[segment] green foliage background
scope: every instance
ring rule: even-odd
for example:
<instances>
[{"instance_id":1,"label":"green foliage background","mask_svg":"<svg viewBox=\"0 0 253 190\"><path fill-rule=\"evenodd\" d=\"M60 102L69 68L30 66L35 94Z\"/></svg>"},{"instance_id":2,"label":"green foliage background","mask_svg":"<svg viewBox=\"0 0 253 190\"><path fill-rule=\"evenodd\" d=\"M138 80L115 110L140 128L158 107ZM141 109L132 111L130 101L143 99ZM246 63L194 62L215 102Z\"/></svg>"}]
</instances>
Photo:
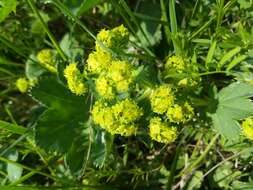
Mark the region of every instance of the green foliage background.
<instances>
[{"instance_id":1,"label":"green foliage background","mask_svg":"<svg viewBox=\"0 0 253 190\"><path fill-rule=\"evenodd\" d=\"M252 174L252 141L241 135L240 123L245 118L253 115L252 97L253 93L253 65L253 2L249 0L195 0L191 1L157 0L130 1L77 0L65 1L53 0L0 0L0 149L0 181L1 189L37 189L41 188L54 189L182 189L253 189ZM193 64L197 66L196 72L186 73L191 77L202 77L202 86L187 95L191 96L198 114L190 124L184 127L176 142L169 144L162 144L151 140L145 133L130 137L112 136L91 121L90 113L93 102L93 94L89 93L85 96L76 96L69 91L62 73L68 62L78 61L82 67L94 46L97 33L103 28L112 28L118 25L122 22L130 31L130 44L135 50L128 54L117 50L113 51L130 59L138 59L142 69L138 77L138 84L151 87L159 83L159 68L164 64L168 55L176 55L189 58ZM38 63L35 55L40 50L47 48L56 49L58 75L52 75ZM38 84L23 95L17 91L15 84L16 79L22 77L38 80ZM185 75L168 76L167 81L185 77ZM143 104L148 107L144 99Z\"/></svg>"}]
</instances>

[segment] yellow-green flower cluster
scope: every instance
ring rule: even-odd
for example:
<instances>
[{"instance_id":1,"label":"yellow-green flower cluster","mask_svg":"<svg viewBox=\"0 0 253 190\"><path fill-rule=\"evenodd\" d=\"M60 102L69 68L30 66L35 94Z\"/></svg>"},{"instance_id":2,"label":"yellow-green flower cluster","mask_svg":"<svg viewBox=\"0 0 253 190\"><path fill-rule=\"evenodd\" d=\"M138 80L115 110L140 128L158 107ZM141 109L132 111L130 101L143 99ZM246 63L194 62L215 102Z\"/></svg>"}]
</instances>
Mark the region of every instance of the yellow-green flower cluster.
<instances>
[{"instance_id":1,"label":"yellow-green flower cluster","mask_svg":"<svg viewBox=\"0 0 253 190\"><path fill-rule=\"evenodd\" d=\"M186 75L186 77L184 78L179 79L179 80L174 78L173 81L176 84L180 87L184 88L191 87L196 87L199 83L201 80L202 79L198 76L189 75L189 73L192 74L197 71L197 67L193 64L188 63L187 61L180 57L176 56L172 56L168 58L165 64L164 72L165 76L170 75L176 74L176 73L184 75Z\"/></svg>"},{"instance_id":2,"label":"yellow-green flower cluster","mask_svg":"<svg viewBox=\"0 0 253 190\"><path fill-rule=\"evenodd\" d=\"M160 114L161 114L165 113L168 109L170 107L174 104L175 98L174 93L171 87L172 86L166 85L162 85L153 90L150 97L151 105L153 112Z\"/></svg>"},{"instance_id":3,"label":"yellow-green flower cluster","mask_svg":"<svg viewBox=\"0 0 253 190\"><path fill-rule=\"evenodd\" d=\"M152 139L157 141L160 142L167 143L172 142L176 139L177 135L177 129L174 125L174 127L168 127L169 123L171 124L174 123L174 124L185 123L191 119L192 119L193 115L194 115L194 111L192 107L187 101L182 104L178 103L178 102L175 95L176 95L175 90L173 90L171 86L166 84L163 84L153 90L150 96L151 108L154 113L161 115L161 118L160 117L156 117L150 120L150 135ZM162 122L162 118L165 118L168 123Z\"/></svg>"},{"instance_id":4,"label":"yellow-green flower cluster","mask_svg":"<svg viewBox=\"0 0 253 190\"><path fill-rule=\"evenodd\" d=\"M110 78L105 75L101 75L96 79L95 83L96 87L96 90L99 94L101 96L105 99L109 99L110 100L114 98L115 96L115 91L113 86L113 82Z\"/></svg>"},{"instance_id":5,"label":"yellow-green flower cluster","mask_svg":"<svg viewBox=\"0 0 253 190\"><path fill-rule=\"evenodd\" d=\"M186 102L181 106L177 104L174 104L173 106L169 108L167 112L167 116L170 122L179 123L184 123L188 121L193 117L194 113L194 111L190 104L187 102Z\"/></svg>"},{"instance_id":6,"label":"yellow-green flower cluster","mask_svg":"<svg viewBox=\"0 0 253 190\"><path fill-rule=\"evenodd\" d=\"M133 81L133 68L131 64L125 61L113 61L108 74L114 83L115 86L117 91L120 92L124 92L128 91L129 87L129 86Z\"/></svg>"},{"instance_id":7,"label":"yellow-green flower cluster","mask_svg":"<svg viewBox=\"0 0 253 190\"><path fill-rule=\"evenodd\" d=\"M92 114L93 121L112 134L119 134L123 136L129 136L135 134L137 129L137 126L135 122L141 117L143 113L141 108L139 108L135 101L128 99L126 99L120 102L119 102L112 106L109 106L106 102L102 101L96 101L93 107Z\"/></svg>"},{"instance_id":8,"label":"yellow-green flower cluster","mask_svg":"<svg viewBox=\"0 0 253 190\"><path fill-rule=\"evenodd\" d=\"M105 51L95 51L91 53L90 53L88 58L87 61L87 67L88 71L94 74L99 74L103 72L106 72L110 66L112 61L112 57L110 53Z\"/></svg>"},{"instance_id":9,"label":"yellow-green flower cluster","mask_svg":"<svg viewBox=\"0 0 253 190\"><path fill-rule=\"evenodd\" d=\"M98 51L105 51L105 48L117 48L122 46L126 44L128 40L129 36L129 33L127 29L122 25L119 26L114 28L115 29L109 30L104 29L99 32L97 36L96 49ZM102 42L103 46L101 46L101 44ZM103 47L104 46L106 47Z\"/></svg>"},{"instance_id":10,"label":"yellow-green flower cluster","mask_svg":"<svg viewBox=\"0 0 253 190\"><path fill-rule=\"evenodd\" d=\"M111 63L113 59L111 53L107 48L117 48L121 47L127 43L129 36L128 30L122 25L119 26L111 30L108 30L104 29L99 32L97 36L96 47L96 51L92 52L89 56L87 60L87 67L88 71L94 74L100 74L103 72L107 72L110 67Z\"/></svg>"},{"instance_id":11,"label":"yellow-green flower cluster","mask_svg":"<svg viewBox=\"0 0 253 190\"><path fill-rule=\"evenodd\" d=\"M201 78L200 77L196 77L194 78L185 78L181 79L178 83L178 86L185 88L186 87L193 87L198 86L196 85L200 82Z\"/></svg>"},{"instance_id":12,"label":"yellow-green flower cluster","mask_svg":"<svg viewBox=\"0 0 253 190\"><path fill-rule=\"evenodd\" d=\"M181 57L175 56L171 56L171 58L170 56L166 62L165 67L165 69L167 73L170 72L182 73L186 68L186 65L184 61Z\"/></svg>"},{"instance_id":13,"label":"yellow-green flower cluster","mask_svg":"<svg viewBox=\"0 0 253 190\"><path fill-rule=\"evenodd\" d=\"M152 111L158 114L162 114L166 113L166 115L170 122L179 123L184 123L188 121L193 117L194 113L194 111L192 107L187 101L182 105L176 103L175 93L172 88L172 87L166 84L160 86L153 90L150 96L150 99Z\"/></svg>"},{"instance_id":14,"label":"yellow-green flower cluster","mask_svg":"<svg viewBox=\"0 0 253 190\"><path fill-rule=\"evenodd\" d=\"M96 90L100 96L106 99L110 100L114 98L117 93L127 92L134 78L132 72L133 74L133 68L131 64L125 61L112 61L110 66L108 72L100 74L98 77L95 82L96 84Z\"/></svg>"},{"instance_id":15,"label":"yellow-green flower cluster","mask_svg":"<svg viewBox=\"0 0 253 190\"><path fill-rule=\"evenodd\" d=\"M87 90L86 85L83 83L83 79L81 74L78 68L76 63L71 63L65 68L64 73L64 75L67 81L68 86L71 92L77 95L83 95Z\"/></svg>"},{"instance_id":16,"label":"yellow-green flower cluster","mask_svg":"<svg viewBox=\"0 0 253 190\"><path fill-rule=\"evenodd\" d=\"M150 133L149 133L151 138L156 141L158 142L165 143L170 143L176 140L177 136L177 128L173 126L169 126L168 123L162 121L161 118L157 117L150 119L150 126L149 124Z\"/></svg>"},{"instance_id":17,"label":"yellow-green flower cluster","mask_svg":"<svg viewBox=\"0 0 253 190\"><path fill-rule=\"evenodd\" d=\"M96 50L89 55L87 62L87 69L91 74L95 74L96 79L95 80L95 84L97 93L103 98L109 100L114 99L117 94L127 92L134 79L134 68L129 62L120 60L113 58L112 54L103 47L100 46L102 42L107 48L113 48L118 47L127 42L129 36L126 28L122 25L111 30L101 30L97 36Z\"/></svg>"},{"instance_id":18,"label":"yellow-green flower cluster","mask_svg":"<svg viewBox=\"0 0 253 190\"><path fill-rule=\"evenodd\" d=\"M119 134L125 136L129 136L135 134L137 129L136 121L141 117L143 113L141 109L137 106L136 102L132 100L127 98L118 102L114 103L114 105L110 106L112 101L116 99L116 95L123 93L128 92L130 86L134 80L134 67L127 61L120 60L113 57L111 53L108 49L121 48L128 42L129 34L127 29L122 25L111 30L107 30L103 29L98 33L97 38L95 51L90 54L87 61L87 71L94 76L95 84L95 88L101 99L95 102L92 112L92 117L95 123L99 125L103 128L109 132L113 134Z\"/></svg>"},{"instance_id":19,"label":"yellow-green flower cluster","mask_svg":"<svg viewBox=\"0 0 253 190\"><path fill-rule=\"evenodd\" d=\"M18 80L17 78L16 85L17 89L22 93L28 92L27 91L29 87L29 81L25 78L19 78Z\"/></svg>"},{"instance_id":20,"label":"yellow-green flower cluster","mask_svg":"<svg viewBox=\"0 0 253 190\"><path fill-rule=\"evenodd\" d=\"M37 58L39 62L42 66L48 70L53 73L56 73L57 71L56 67L56 63L54 59L54 55L53 50L49 49L45 49L41 50L37 55Z\"/></svg>"},{"instance_id":21,"label":"yellow-green flower cluster","mask_svg":"<svg viewBox=\"0 0 253 190\"><path fill-rule=\"evenodd\" d=\"M242 130L242 132L245 136L246 137L249 139L253 140L253 118L247 118L242 122L241 126Z\"/></svg>"}]
</instances>

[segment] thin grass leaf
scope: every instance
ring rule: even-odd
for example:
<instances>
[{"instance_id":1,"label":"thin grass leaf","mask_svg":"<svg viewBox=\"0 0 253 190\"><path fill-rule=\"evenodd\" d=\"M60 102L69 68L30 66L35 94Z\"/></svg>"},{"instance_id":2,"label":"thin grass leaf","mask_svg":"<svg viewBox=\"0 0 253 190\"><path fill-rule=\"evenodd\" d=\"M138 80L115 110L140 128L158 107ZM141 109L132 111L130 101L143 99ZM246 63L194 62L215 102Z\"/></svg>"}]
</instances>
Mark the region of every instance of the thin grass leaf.
<instances>
[{"instance_id":1,"label":"thin grass leaf","mask_svg":"<svg viewBox=\"0 0 253 190\"><path fill-rule=\"evenodd\" d=\"M26 0L29 5L30 6L32 10L38 18L39 19L41 23L43 28L47 34L49 38L52 42L57 51L63 60L66 61L68 58L61 48L57 41L49 29L47 25L39 12L34 3L33 0Z\"/></svg>"},{"instance_id":2,"label":"thin grass leaf","mask_svg":"<svg viewBox=\"0 0 253 190\"><path fill-rule=\"evenodd\" d=\"M241 48L239 47L237 47L231 50L223 56L219 63L218 62L218 66L220 69L223 65L224 66L225 63L230 60L230 59L241 51Z\"/></svg>"},{"instance_id":3,"label":"thin grass leaf","mask_svg":"<svg viewBox=\"0 0 253 190\"><path fill-rule=\"evenodd\" d=\"M95 40L96 40L96 36L79 20L63 3L58 0L48 0L44 3L51 3L55 5L56 7L60 9L62 13L68 17L76 23L86 32Z\"/></svg>"},{"instance_id":4,"label":"thin grass leaf","mask_svg":"<svg viewBox=\"0 0 253 190\"><path fill-rule=\"evenodd\" d=\"M171 29L172 34L176 35L175 34L177 33L177 20L175 6L175 0L169 0L169 13L170 17Z\"/></svg>"},{"instance_id":5,"label":"thin grass leaf","mask_svg":"<svg viewBox=\"0 0 253 190\"><path fill-rule=\"evenodd\" d=\"M169 21L167 15L166 6L164 0L160 0L161 9L162 15L161 20L168 24L168 25L164 25L164 30L166 37L167 43L170 44L170 42L172 39L171 32L169 27Z\"/></svg>"},{"instance_id":6,"label":"thin grass leaf","mask_svg":"<svg viewBox=\"0 0 253 190\"><path fill-rule=\"evenodd\" d=\"M243 61L249 56L245 55L242 55L240 56L239 56L233 59L233 60L227 67L226 71L229 71L237 65Z\"/></svg>"},{"instance_id":7,"label":"thin grass leaf","mask_svg":"<svg viewBox=\"0 0 253 190\"><path fill-rule=\"evenodd\" d=\"M2 129L10 131L11 133L23 135L28 132L28 129L24 128L25 127L20 126L7 122L0 120L0 129Z\"/></svg>"},{"instance_id":8,"label":"thin grass leaf","mask_svg":"<svg viewBox=\"0 0 253 190\"><path fill-rule=\"evenodd\" d=\"M150 47L151 45L151 43L149 39L143 29L138 22L131 10L125 1L121 0L119 1L120 5L122 5L123 8L130 17L132 21L138 29L139 30L140 30L142 34L148 43Z\"/></svg>"},{"instance_id":9,"label":"thin grass leaf","mask_svg":"<svg viewBox=\"0 0 253 190\"><path fill-rule=\"evenodd\" d=\"M18 47L14 45L13 44L13 43L9 41L9 40L2 36L0 36L0 42L11 49L15 52L22 57L27 58L28 58L28 54L27 56L26 52L23 51L23 49L21 49Z\"/></svg>"},{"instance_id":10,"label":"thin grass leaf","mask_svg":"<svg viewBox=\"0 0 253 190\"><path fill-rule=\"evenodd\" d=\"M120 15L121 15L124 20L126 24L133 36L135 36L137 40L141 43L142 42L141 38L137 35L136 36L136 32L133 26L132 25L130 20L122 7L120 6L119 5L117 1L111 0L111 1L113 5L118 11ZM148 47L144 46L142 48L150 57L154 58L155 56L152 52L152 51L147 48Z\"/></svg>"},{"instance_id":11,"label":"thin grass leaf","mask_svg":"<svg viewBox=\"0 0 253 190\"><path fill-rule=\"evenodd\" d=\"M218 12L217 21L216 30L219 28L222 22L223 17L225 13L224 4L224 0L218 0L217 2Z\"/></svg>"},{"instance_id":12,"label":"thin grass leaf","mask_svg":"<svg viewBox=\"0 0 253 190\"><path fill-rule=\"evenodd\" d=\"M205 63L207 69L208 67L208 66L211 62L213 60L213 56L215 52L217 42L215 41L213 41L208 52Z\"/></svg>"},{"instance_id":13,"label":"thin grass leaf","mask_svg":"<svg viewBox=\"0 0 253 190\"><path fill-rule=\"evenodd\" d=\"M191 34L189 40L191 40L196 37L196 36L200 34L204 31L205 31L206 28L210 25L211 25L214 20L215 20L216 16L212 16L214 17L211 17L209 21L208 21L196 31Z\"/></svg>"},{"instance_id":14,"label":"thin grass leaf","mask_svg":"<svg viewBox=\"0 0 253 190\"><path fill-rule=\"evenodd\" d=\"M2 68L0 68L0 72L4 73L11 76L15 76L15 74L9 70Z\"/></svg>"}]
</instances>

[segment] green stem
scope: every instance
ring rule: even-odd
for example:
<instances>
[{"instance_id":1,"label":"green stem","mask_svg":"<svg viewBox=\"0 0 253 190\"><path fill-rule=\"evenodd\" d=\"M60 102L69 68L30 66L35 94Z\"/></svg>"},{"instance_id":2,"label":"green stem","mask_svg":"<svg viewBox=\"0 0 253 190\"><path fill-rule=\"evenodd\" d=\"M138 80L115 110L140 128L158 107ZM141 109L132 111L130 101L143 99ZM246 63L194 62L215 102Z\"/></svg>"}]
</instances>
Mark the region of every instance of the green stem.
<instances>
[{"instance_id":1,"label":"green stem","mask_svg":"<svg viewBox=\"0 0 253 190\"><path fill-rule=\"evenodd\" d=\"M169 11L171 30L171 35L172 41L174 48L175 54L179 56L182 56L183 52L182 50L181 41L178 37L178 31L177 22L176 11L175 4L175 0L169 0Z\"/></svg>"},{"instance_id":2,"label":"green stem","mask_svg":"<svg viewBox=\"0 0 253 190\"><path fill-rule=\"evenodd\" d=\"M26 0L29 5L30 6L32 10L38 18L39 19L41 23L43 28L47 34L49 38L52 42L57 51L61 57L64 61L68 61L66 60L68 59L66 55L63 51L55 38L49 29L47 25L40 14L35 5L33 1L34 0Z\"/></svg>"},{"instance_id":3,"label":"green stem","mask_svg":"<svg viewBox=\"0 0 253 190\"><path fill-rule=\"evenodd\" d=\"M14 165L25 169L32 172L45 176L56 181L59 181L59 179L46 173L40 171L35 169L33 169L29 167L24 165L11 160L5 158L0 156L0 161L2 161L6 163L9 163Z\"/></svg>"},{"instance_id":4,"label":"green stem","mask_svg":"<svg viewBox=\"0 0 253 190\"><path fill-rule=\"evenodd\" d=\"M161 10L162 15L161 20L165 22L166 24L168 24L163 26L166 37L167 43L170 44L170 42L172 39L171 33L168 23L169 25L169 21L167 15L166 6L164 0L160 0Z\"/></svg>"},{"instance_id":5,"label":"green stem","mask_svg":"<svg viewBox=\"0 0 253 190\"><path fill-rule=\"evenodd\" d=\"M201 152L201 155L197 158L198 159L194 162L187 168L181 172L181 175L186 175L192 172L192 170L198 166L203 160L207 155L212 147L215 143L219 136L219 134L216 134L212 139L211 141L206 148L202 154Z\"/></svg>"},{"instance_id":6,"label":"green stem","mask_svg":"<svg viewBox=\"0 0 253 190\"><path fill-rule=\"evenodd\" d=\"M178 159L181 148L181 143L177 146L176 151L176 153L172 163L170 171L170 175L168 181L166 189L170 190L172 189L172 185L174 180L175 173Z\"/></svg>"},{"instance_id":7,"label":"green stem","mask_svg":"<svg viewBox=\"0 0 253 190\"><path fill-rule=\"evenodd\" d=\"M70 10L69 12L69 10L61 1L57 0L50 0L49 2L53 3L54 5L60 9L62 13L73 20L75 22L86 32L95 40L96 40L96 36L80 21Z\"/></svg>"},{"instance_id":8,"label":"green stem","mask_svg":"<svg viewBox=\"0 0 253 190\"><path fill-rule=\"evenodd\" d=\"M9 41L9 40L2 36L0 36L0 42L4 44L4 45L8 47L14 51L19 55L24 58L27 58L28 57L25 52L24 52L19 48L17 46L13 45L13 43Z\"/></svg>"},{"instance_id":9,"label":"green stem","mask_svg":"<svg viewBox=\"0 0 253 190\"><path fill-rule=\"evenodd\" d=\"M10 186L15 186L19 184L20 184L25 181L37 173L33 171L32 171L23 176L19 179L18 180L11 183Z\"/></svg>"},{"instance_id":10,"label":"green stem","mask_svg":"<svg viewBox=\"0 0 253 190\"><path fill-rule=\"evenodd\" d=\"M226 71L207 71L209 72L199 73L196 75L201 76L216 74L220 74L219 73L223 74L234 75Z\"/></svg>"},{"instance_id":11,"label":"green stem","mask_svg":"<svg viewBox=\"0 0 253 190\"><path fill-rule=\"evenodd\" d=\"M217 23L216 30L218 30L221 25L224 14L224 8L223 10L224 6L224 0L217 0L219 1L218 5L219 7L218 12Z\"/></svg>"},{"instance_id":12,"label":"green stem","mask_svg":"<svg viewBox=\"0 0 253 190\"><path fill-rule=\"evenodd\" d=\"M196 36L202 32L213 22L216 17L215 15L214 17L213 17L208 21L201 27L197 30L198 31L192 32L194 33L190 35L189 41L196 37Z\"/></svg>"},{"instance_id":13,"label":"green stem","mask_svg":"<svg viewBox=\"0 0 253 190\"><path fill-rule=\"evenodd\" d=\"M133 22L140 31L148 43L150 47L151 45L151 43L149 39L143 29L138 22L135 17L131 10L127 4L124 0L120 0L119 2L120 6L121 4L123 8L129 16Z\"/></svg>"}]
</instances>

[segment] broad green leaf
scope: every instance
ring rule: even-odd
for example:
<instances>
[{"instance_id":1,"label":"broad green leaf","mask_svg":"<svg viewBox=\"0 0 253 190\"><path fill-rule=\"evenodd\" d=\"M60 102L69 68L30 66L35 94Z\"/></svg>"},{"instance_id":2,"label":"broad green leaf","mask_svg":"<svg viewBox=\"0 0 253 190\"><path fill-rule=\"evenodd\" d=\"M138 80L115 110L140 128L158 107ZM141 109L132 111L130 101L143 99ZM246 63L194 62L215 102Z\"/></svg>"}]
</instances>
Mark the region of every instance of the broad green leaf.
<instances>
[{"instance_id":1,"label":"broad green leaf","mask_svg":"<svg viewBox=\"0 0 253 190\"><path fill-rule=\"evenodd\" d=\"M78 13L77 11L77 16L79 16L83 13L87 11L91 8L100 3L101 2L103 1L101 0L83 0L83 2L79 8Z\"/></svg>"},{"instance_id":2,"label":"broad green leaf","mask_svg":"<svg viewBox=\"0 0 253 190\"><path fill-rule=\"evenodd\" d=\"M161 24L157 22L148 20L142 20L141 22L140 20L140 25L141 29L138 30L136 34L137 35L138 35L141 40L142 44L146 46L152 46L160 42L160 41L162 37L161 28ZM159 19L161 18L161 12L159 4L157 3L149 2L151 3L144 3L144 2L140 4L140 10L137 12L144 15L147 15L154 18ZM144 31L144 35L143 33Z\"/></svg>"},{"instance_id":3,"label":"broad green leaf","mask_svg":"<svg viewBox=\"0 0 253 190\"><path fill-rule=\"evenodd\" d=\"M31 80L37 79L37 78L45 72L47 71L37 62L35 61L37 60L35 56L35 55L32 54L26 62L25 67L25 73L27 78Z\"/></svg>"},{"instance_id":4,"label":"broad green leaf","mask_svg":"<svg viewBox=\"0 0 253 190\"><path fill-rule=\"evenodd\" d=\"M100 168L104 166L108 158L110 153L111 153L111 149L113 141L113 136L106 132L100 129L95 129L93 133L94 134L92 146L92 152L91 157L95 166Z\"/></svg>"},{"instance_id":5,"label":"broad green leaf","mask_svg":"<svg viewBox=\"0 0 253 190\"><path fill-rule=\"evenodd\" d=\"M33 88L31 94L33 98L34 98L42 104L48 107L53 108L64 106L67 108L71 108L71 110L78 112L80 107L82 108L81 105L86 105L87 103L87 97L80 96L76 96L70 92L70 90L66 88L63 84L59 83L56 78L50 77L41 80L37 86ZM89 113L85 112L81 113L86 120L87 118ZM67 111L65 108L63 111L66 110L67 113Z\"/></svg>"},{"instance_id":6,"label":"broad green leaf","mask_svg":"<svg viewBox=\"0 0 253 190\"><path fill-rule=\"evenodd\" d=\"M41 22L39 18L35 17L37 18L32 22L31 31L34 35L35 34L42 36L45 34L46 34L46 33ZM48 22L50 19L48 15L49 14L43 13L45 12L40 12L40 14L42 18L45 23L49 23Z\"/></svg>"},{"instance_id":7,"label":"broad green leaf","mask_svg":"<svg viewBox=\"0 0 253 190\"><path fill-rule=\"evenodd\" d=\"M0 0L0 22L2 22L11 12L15 12L17 4L17 0Z\"/></svg>"},{"instance_id":8,"label":"broad green leaf","mask_svg":"<svg viewBox=\"0 0 253 190\"><path fill-rule=\"evenodd\" d=\"M187 185L187 186L186 190L199 190L201 186L203 179L203 172L201 171L195 171L193 175L189 181Z\"/></svg>"},{"instance_id":9,"label":"broad green leaf","mask_svg":"<svg viewBox=\"0 0 253 190\"><path fill-rule=\"evenodd\" d=\"M136 80L135 78L136 84L137 82L140 86L147 87L152 87L158 83L157 76L156 78L157 74L156 71L153 66L147 65L146 66L142 66L137 69L135 74L136 76Z\"/></svg>"},{"instance_id":10,"label":"broad green leaf","mask_svg":"<svg viewBox=\"0 0 253 190\"><path fill-rule=\"evenodd\" d=\"M87 127L82 133L82 135L80 135L75 139L70 148L68 152L65 157L65 162L67 166L71 172L72 175L80 176L82 170L84 165L86 164L87 158L87 154L89 147L89 130Z\"/></svg>"},{"instance_id":11,"label":"broad green leaf","mask_svg":"<svg viewBox=\"0 0 253 190\"><path fill-rule=\"evenodd\" d=\"M235 82L224 88L218 93L218 105L216 111L216 113L212 114L212 118L214 126L218 131L218 132L226 138L232 140L239 140L240 130L241 132L240 127L237 121L243 119L252 115L253 111L253 104L249 98L249 97L253 96L253 86L249 84L245 83L243 83Z\"/></svg>"},{"instance_id":12,"label":"broad green leaf","mask_svg":"<svg viewBox=\"0 0 253 190\"><path fill-rule=\"evenodd\" d=\"M62 49L71 60L72 61L78 61L79 58L80 60L80 62L83 55L83 50L78 43L74 38L75 37L68 35L70 34L66 34L63 38L60 43L60 45Z\"/></svg>"},{"instance_id":13,"label":"broad green leaf","mask_svg":"<svg viewBox=\"0 0 253 190\"><path fill-rule=\"evenodd\" d=\"M7 165L7 169L8 179L12 182L13 182L19 179L22 175L23 169L20 167L12 163L8 163ZM16 161L18 160L18 152L15 150L11 150L11 151L7 153L9 154L7 156L9 160Z\"/></svg>"},{"instance_id":14,"label":"broad green leaf","mask_svg":"<svg viewBox=\"0 0 253 190\"><path fill-rule=\"evenodd\" d=\"M253 4L251 0L238 0L239 5L240 3L240 8L243 9L247 9L253 6L251 5Z\"/></svg>"},{"instance_id":15,"label":"broad green leaf","mask_svg":"<svg viewBox=\"0 0 253 190\"><path fill-rule=\"evenodd\" d=\"M83 13L87 11L94 6L101 2L101 0L64 0L64 4L71 10L71 12L78 16L79 16Z\"/></svg>"},{"instance_id":16,"label":"broad green leaf","mask_svg":"<svg viewBox=\"0 0 253 190\"><path fill-rule=\"evenodd\" d=\"M218 187L222 188L223 189L228 189L230 186L231 182L233 182L236 178L237 177L241 175L241 172L239 171L234 171L232 170L233 164L230 162L225 162L225 163L215 170L215 172L213 176L214 181Z\"/></svg>"},{"instance_id":17,"label":"broad green leaf","mask_svg":"<svg viewBox=\"0 0 253 190\"><path fill-rule=\"evenodd\" d=\"M48 110L45 111L39 119L36 126L35 131L35 139L38 145L45 149L49 151L56 151L62 153L66 153L71 147L75 139L80 134L82 127L88 118L89 112L89 98L81 96L76 96L74 95L54 78L45 78L39 82L38 86L32 89L32 93L31 94L33 97L44 105L48 107Z\"/></svg>"}]
</instances>

